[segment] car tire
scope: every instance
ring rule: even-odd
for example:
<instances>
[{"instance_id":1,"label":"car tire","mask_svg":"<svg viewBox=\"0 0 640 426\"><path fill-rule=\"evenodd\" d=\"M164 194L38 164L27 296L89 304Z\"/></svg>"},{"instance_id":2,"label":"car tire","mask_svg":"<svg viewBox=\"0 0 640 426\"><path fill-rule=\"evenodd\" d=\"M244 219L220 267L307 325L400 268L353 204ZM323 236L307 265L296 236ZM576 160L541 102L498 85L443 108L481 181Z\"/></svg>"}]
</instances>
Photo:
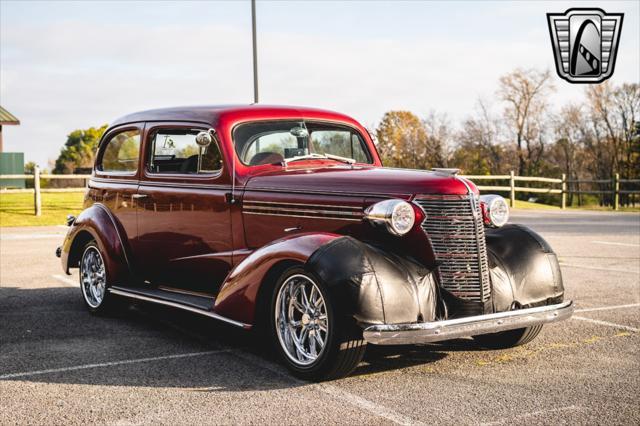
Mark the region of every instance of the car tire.
<instances>
[{"instance_id":1,"label":"car tire","mask_svg":"<svg viewBox=\"0 0 640 426\"><path fill-rule=\"evenodd\" d=\"M362 331L353 320L341 310L339 304L332 301L328 287L314 274L299 266L295 266L287 269L281 274L275 285L270 304L270 329L271 339L276 352L281 360L294 375L301 379L313 381L332 380L346 376L351 373L363 358L366 348L366 343L362 338Z\"/></svg>"},{"instance_id":2,"label":"car tire","mask_svg":"<svg viewBox=\"0 0 640 426\"><path fill-rule=\"evenodd\" d=\"M79 274L80 288L83 300L86 307L92 314L104 314L110 312L114 306L113 296L107 290L109 286L109 274L103 256L97 243L95 240L91 240L84 246L79 265Z\"/></svg>"},{"instance_id":3,"label":"car tire","mask_svg":"<svg viewBox=\"0 0 640 426\"><path fill-rule=\"evenodd\" d=\"M514 347L528 343L534 339L540 332L542 328L542 324L530 327L505 331L503 332L473 336L473 338L478 345L484 348L493 349L502 349Z\"/></svg>"}]
</instances>

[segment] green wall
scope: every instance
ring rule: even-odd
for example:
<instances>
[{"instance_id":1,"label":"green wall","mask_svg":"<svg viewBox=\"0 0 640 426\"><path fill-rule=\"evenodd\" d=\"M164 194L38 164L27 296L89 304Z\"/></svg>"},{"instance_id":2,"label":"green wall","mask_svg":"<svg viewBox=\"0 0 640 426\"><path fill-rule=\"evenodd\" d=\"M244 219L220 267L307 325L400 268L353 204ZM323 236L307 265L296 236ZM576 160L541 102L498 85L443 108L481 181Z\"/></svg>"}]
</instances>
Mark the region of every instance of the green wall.
<instances>
[{"instance_id":1,"label":"green wall","mask_svg":"<svg viewBox=\"0 0 640 426\"><path fill-rule=\"evenodd\" d=\"M13 174L24 174L24 153L18 152L0 152L0 175ZM0 179L0 188L25 188L25 179Z\"/></svg>"}]
</instances>

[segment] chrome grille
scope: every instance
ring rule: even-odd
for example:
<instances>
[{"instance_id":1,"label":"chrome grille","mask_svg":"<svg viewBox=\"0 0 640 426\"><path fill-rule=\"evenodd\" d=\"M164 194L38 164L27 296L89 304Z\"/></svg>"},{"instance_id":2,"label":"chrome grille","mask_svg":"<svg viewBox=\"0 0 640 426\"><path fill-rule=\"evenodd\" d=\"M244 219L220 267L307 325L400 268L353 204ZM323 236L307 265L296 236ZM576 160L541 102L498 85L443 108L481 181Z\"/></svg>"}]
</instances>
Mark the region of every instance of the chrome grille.
<instances>
[{"instance_id":1,"label":"chrome grille","mask_svg":"<svg viewBox=\"0 0 640 426\"><path fill-rule=\"evenodd\" d=\"M418 195L414 201L423 208L427 215L427 219L421 224L432 244L436 258L440 264L439 268L442 281L442 287L457 297L467 300L481 302L487 301L490 296L490 287L486 245L482 215L477 197L470 195Z\"/></svg>"}]
</instances>

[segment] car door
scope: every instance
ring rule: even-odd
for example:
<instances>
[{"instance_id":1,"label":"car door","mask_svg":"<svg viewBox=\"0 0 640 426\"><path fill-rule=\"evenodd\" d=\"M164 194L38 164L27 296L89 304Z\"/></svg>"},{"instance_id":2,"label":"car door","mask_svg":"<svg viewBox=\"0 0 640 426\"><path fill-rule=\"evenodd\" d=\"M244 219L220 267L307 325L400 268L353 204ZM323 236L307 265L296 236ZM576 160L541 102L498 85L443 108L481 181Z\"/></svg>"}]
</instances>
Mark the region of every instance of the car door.
<instances>
[{"instance_id":1,"label":"car door","mask_svg":"<svg viewBox=\"0 0 640 426\"><path fill-rule=\"evenodd\" d=\"M208 127L200 123L147 123L145 134L143 164L138 192L138 221L137 258L145 281L160 287L210 294L216 293L232 266L232 239L230 210L226 198L230 185L228 169L224 167L218 140L214 137L210 145L201 148L196 142L196 135Z\"/></svg>"},{"instance_id":2,"label":"car door","mask_svg":"<svg viewBox=\"0 0 640 426\"><path fill-rule=\"evenodd\" d=\"M103 138L98 151L93 175L89 183L88 196L92 202L100 203L109 209L119 225L122 239L125 245L131 245L137 237L137 216L135 204L135 198L137 193L140 170L140 162L141 138L144 128L144 123L133 123L111 129Z\"/></svg>"}]
</instances>

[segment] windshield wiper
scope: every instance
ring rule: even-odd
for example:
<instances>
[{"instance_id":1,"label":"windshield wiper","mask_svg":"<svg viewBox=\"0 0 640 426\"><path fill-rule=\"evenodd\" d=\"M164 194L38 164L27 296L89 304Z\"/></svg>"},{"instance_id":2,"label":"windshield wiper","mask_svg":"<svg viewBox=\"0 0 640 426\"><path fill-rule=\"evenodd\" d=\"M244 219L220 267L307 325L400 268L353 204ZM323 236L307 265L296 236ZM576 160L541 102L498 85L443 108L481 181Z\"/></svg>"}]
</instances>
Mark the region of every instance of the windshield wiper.
<instances>
[{"instance_id":1,"label":"windshield wiper","mask_svg":"<svg viewBox=\"0 0 640 426\"><path fill-rule=\"evenodd\" d=\"M353 164L357 161L351 158L343 157L330 154L324 154L313 153L305 155L299 156L295 156L290 158L284 159L282 163L286 166L291 162L310 159L328 159L343 162L349 164Z\"/></svg>"}]
</instances>

